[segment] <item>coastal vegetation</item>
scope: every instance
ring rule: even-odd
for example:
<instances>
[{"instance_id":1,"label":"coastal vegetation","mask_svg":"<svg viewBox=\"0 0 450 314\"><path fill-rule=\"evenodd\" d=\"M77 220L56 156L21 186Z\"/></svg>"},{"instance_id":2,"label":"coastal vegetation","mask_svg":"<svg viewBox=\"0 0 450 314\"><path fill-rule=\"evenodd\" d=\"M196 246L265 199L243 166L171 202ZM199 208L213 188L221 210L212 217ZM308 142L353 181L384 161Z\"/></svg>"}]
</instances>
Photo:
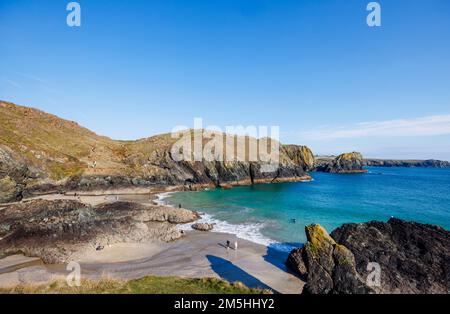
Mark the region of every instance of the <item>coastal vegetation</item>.
<instances>
[{"instance_id":1,"label":"coastal vegetation","mask_svg":"<svg viewBox=\"0 0 450 314\"><path fill-rule=\"evenodd\" d=\"M222 280L214 278L188 279L173 277L163 277L149 276L140 279L125 281L109 279L99 280L101 281L83 280L80 287L69 287L65 281L56 281L50 284L40 285L21 285L10 288L0 288L0 294L266 294L271 292L265 290L249 288L240 282L232 283Z\"/></svg>"}]
</instances>

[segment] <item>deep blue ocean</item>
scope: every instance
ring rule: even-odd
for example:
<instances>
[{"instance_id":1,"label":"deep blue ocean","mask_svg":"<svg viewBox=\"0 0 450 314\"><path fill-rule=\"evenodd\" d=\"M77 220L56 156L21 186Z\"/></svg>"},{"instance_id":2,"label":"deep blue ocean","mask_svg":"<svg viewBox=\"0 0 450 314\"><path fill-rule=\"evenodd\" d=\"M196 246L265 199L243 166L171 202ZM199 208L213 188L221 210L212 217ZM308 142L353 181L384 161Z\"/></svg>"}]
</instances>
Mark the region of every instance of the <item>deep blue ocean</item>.
<instances>
[{"instance_id":1,"label":"deep blue ocean","mask_svg":"<svg viewBox=\"0 0 450 314\"><path fill-rule=\"evenodd\" d=\"M182 192L169 195L167 201L172 204L206 213L204 220L217 223L216 230L236 234L240 237L264 244L274 242L305 243L304 225L319 223L330 232L335 228L345 223L364 222L375 220L387 221L391 217L439 225L450 231L450 169L402 168L391 168L369 167L366 174L341 174L311 173L315 181L310 182L267 184L239 187L229 190L220 189L197 192Z\"/></svg>"}]
</instances>

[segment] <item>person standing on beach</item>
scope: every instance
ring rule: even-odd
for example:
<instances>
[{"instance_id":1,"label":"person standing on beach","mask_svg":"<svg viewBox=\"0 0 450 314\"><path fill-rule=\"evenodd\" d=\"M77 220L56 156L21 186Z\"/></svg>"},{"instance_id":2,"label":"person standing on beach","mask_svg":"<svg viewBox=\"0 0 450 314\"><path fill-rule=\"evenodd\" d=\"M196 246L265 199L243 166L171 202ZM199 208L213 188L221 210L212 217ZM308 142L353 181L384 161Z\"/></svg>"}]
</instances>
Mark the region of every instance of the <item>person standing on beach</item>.
<instances>
[{"instance_id":1,"label":"person standing on beach","mask_svg":"<svg viewBox=\"0 0 450 314\"><path fill-rule=\"evenodd\" d=\"M231 244L229 240L227 240L226 244L226 248L228 251L230 247L230 243Z\"/></svg>"},{"instance_id":2,"label":"person standing on beach","mask_svg":"<svg viewBox=\"0 0 450 314\"><path fill-rule=\"evenodd\" d=\"M236 252L238 249L238 244L237 239L234 244L235 250Z\"/></svg>"}]
</instances>

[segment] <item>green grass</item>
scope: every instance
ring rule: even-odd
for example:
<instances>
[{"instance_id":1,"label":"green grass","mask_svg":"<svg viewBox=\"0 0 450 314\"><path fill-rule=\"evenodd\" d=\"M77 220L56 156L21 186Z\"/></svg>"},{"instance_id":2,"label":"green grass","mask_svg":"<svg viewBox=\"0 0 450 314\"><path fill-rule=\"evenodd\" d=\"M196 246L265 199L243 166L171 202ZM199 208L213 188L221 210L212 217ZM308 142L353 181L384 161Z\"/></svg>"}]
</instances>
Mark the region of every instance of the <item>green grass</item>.
<instances>
[{"instance_id":1,"label":"green grass","mask_svg":"<svg viewBox=\"0 0 450 314\"><path fill-rule=\"evenodd\" d=\"M5 289L0 289L0 294L257 294L270 293L267 290L253 289L247 287L239 282L231 284L222 280L213 278L193 279L186 279L174 277L160 277L150 276L139 279L129 281L109 280L93 281L87 280L83 280L80 287L70 287L63 281L59 281L46 285L20 285L13 288Z\"/></svg>"}]
</instances>

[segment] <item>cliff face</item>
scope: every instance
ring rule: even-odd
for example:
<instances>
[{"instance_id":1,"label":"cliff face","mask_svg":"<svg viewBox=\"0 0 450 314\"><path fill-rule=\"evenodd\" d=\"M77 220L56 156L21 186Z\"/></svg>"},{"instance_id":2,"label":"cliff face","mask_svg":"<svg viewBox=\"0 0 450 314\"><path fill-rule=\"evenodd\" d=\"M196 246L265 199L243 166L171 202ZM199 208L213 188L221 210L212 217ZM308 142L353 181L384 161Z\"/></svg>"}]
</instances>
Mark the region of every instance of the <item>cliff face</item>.
<instances>
[{"instance_id":1,"label":"cliff face","mask_svg":"<svg viewBox=\"0 0 450 314\"><path fill-rule=\"evenodd\" d=\"M198 184L217 186L228 184L249 184L265 182L297 181L309 178L306 171L312 168L314 158L308 147L291 145L286 146L280 145L279 158L279 167L268 171L263 162L250 159L223 161L177 161L172 155L171 149L178 139L166 134L135 141L116 141L96 134L71 121L67 121L35 109L19 106L5 102L0 102L0 203L18 200L27 195L36 191L60 189L104 189L131 186L182 185L189 189ZM239 137L241 145L247 145L251 142L260 145L257 139ZM225 141L225 150L232 148ZM203 130L190 131L193 135ZM204 145L209 141L203 138Z\"/></svg>"},{"instance_id":2,"label":"cliff face","mask_svg":"<svg viewBox=\"0 0 450 314\"><path fill-rule=\"evenodd\" d=\"M335 242L320 225L310 225L305 228L306 235L308 241L304 247L294 250L290 254L286 263L289 267L307 281L302 294L343 294L356 293L361 294L374 292L364 282L357 272L355 264L355 258L352 252L345 247Z\"/></svg>"},{"instance_id":3,"label":"cliff face","mask_svg":"<svg viewBox=\"0 0 450 314\"><path fill-rule=\"evenodd\" d=\"M289 267L307 280L303 293L323 294L336 293L437 293L450 293L450 232L436 226L404 221L397 219L391 219L388 223L380 222L372 222L360 224L347 224L333 231L330 237L322 227L316 225L308 226L306 230L308 241L304 247L292 251L287 261ZM377 263L380 271L378 285L375 279L368 276L374 273L373 263ZM373 283L368 287L368 280Z\"/></svg>"},{"instance_id":4,"label":"cliff face","mask_svg":"<svg viewBox=\"0 0 450 314\"><path fill-rule=\"evenodd\" d=\"M39 171L40 170L27 165L24 159L6 146L0 145L0 203L7 202L13 200L20 200L24 189L27 185L38 179L43 174Z\"/></svg>"},{"instance_id":5,"label":"cliff face","mask_svg":"<svg viewBox=\"0 0 450 314\"><path fill-rule=\"evenodd\" d=\"M364 164L362 154L358 152L353 152L351 153L344 153L333 159L327 158L318 158L316 162L316 170L321 172L338 173L359 173L366 172L363 168Z\"/></svg>"},{"instance_id":6,"label":"cliff face","mask_svg":"<svg viewBox=\"0 0 450 314\"><path fill-rule=\"evenodd\" d=\"M283 145L283 149L285 154L296 164L302 166L304 171L311 171L314 169L315 163L315 159L312 151L307 146L291 145Z\"/></svg>"}]
</instances>

